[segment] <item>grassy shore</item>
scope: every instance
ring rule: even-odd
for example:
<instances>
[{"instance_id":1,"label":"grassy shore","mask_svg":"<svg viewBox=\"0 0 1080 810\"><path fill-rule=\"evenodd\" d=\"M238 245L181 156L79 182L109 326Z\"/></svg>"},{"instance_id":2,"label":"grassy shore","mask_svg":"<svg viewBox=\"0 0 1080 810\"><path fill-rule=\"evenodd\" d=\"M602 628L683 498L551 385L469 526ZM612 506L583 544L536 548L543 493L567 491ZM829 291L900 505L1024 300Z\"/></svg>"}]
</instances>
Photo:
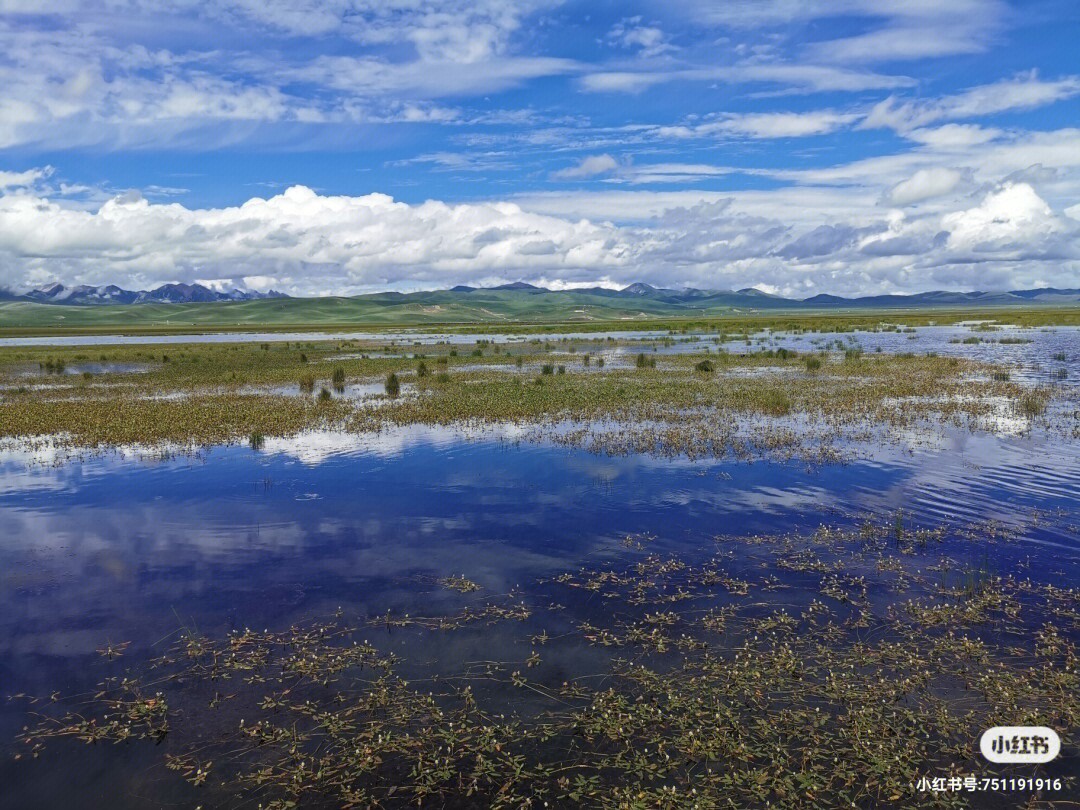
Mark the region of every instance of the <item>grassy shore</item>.
<instances>
[{"instance_id":1,"label":"grassy shore","mask_svg":"<svg viewBox=\"0 0 1080 810\"><path fill-rule=\"evenodd\" d=\"M1080 325L1080 306L984 307L924 307L907 309L778 310L731 310L700 315L687 315L659 312L617 317L610 313L587 317L569 317L567 309L541 315L524 311L511 317L492 318L475 311L447 312L437 318L409 311L391 316L365 310L351 311L347 299L329 299L317 302L299 302L291 307L267 302L81 307L0 302L0 337L60 336L155 335L238 332L325 332L419 330L489 333L556 332L563 331L601 332L639 329L728 331L754 331L765 328L810 331L844 331L880 328L882 324L927 325L983 320L1033 327L1052 325Z\"/></svg>"}]
</instances>

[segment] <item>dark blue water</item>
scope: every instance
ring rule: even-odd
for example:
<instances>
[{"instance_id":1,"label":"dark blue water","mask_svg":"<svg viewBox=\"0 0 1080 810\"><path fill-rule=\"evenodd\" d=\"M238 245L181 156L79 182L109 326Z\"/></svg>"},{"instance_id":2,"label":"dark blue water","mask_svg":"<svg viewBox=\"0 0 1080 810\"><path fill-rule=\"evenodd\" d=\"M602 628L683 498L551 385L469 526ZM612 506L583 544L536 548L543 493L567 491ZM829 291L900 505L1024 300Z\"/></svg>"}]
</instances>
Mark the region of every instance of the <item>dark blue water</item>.
<instances>
[{"instance_id":1,"label":"dark blue water","mask_svg":"<svg viewBox=\"0 0 1080 810\"><path fill-rule=\"evenodd\" d=\"M4 687L20 690L79 666L107 640L132 640L134 651L177 629L178 615L208 633L249 625L280 625L347 606L363 615L440 607L418 580L460 573L495 593L619 553L627 534L652 534L657 550L695 549L719 534L749 535L849 522L863 515L888 515L901 508L914 523L1000 521L1021 530L1023 553L1064 562L1080 556L1080 541L1075 532L1080 453L1073 444L1035 437L1006 439L957 433L933 449L880 449L873 458L842 465L808 467L802 463L664 460L644 457L606 457L551 447L458 439L444 431L417 428L335 450L335 435L316 451L311 437L272 444L263 453L240 447L213 449L201 456L151 462L109 456L56 466L27 465L26 458L9 452L0 466L0 655Z\"/></svg>"}]
</instances>

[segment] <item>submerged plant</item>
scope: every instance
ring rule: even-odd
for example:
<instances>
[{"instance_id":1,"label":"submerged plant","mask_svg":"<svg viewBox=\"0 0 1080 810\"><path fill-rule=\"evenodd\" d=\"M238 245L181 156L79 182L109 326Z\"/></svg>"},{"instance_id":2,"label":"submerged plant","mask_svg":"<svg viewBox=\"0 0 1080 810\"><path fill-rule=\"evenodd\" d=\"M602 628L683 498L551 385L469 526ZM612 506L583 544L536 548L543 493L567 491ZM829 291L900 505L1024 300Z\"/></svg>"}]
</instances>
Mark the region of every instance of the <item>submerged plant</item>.
<instances>
[{"instance_id":1,"label":"submerged plant","mask_svg":"<svg viewBox=\"0 0 1080 810\"><path fill-rule=\"evenodd\" d=\"M646 808L959 807L956 794L919 792L919 777L951 769L980 778L1000 774L971 745L983 730L1005 719L1052 727L1065 736L1065 757L1076 757L1076 744L1066 733L1080 723L1076 590L1022 578L991 576L987 555L956 584L928 574L927 561L888 542L890 524L867 522L858 527L825 525L808 534L718 538L713 550L673 557L629 545L625 557L586 565L481 605L472 601L479 586L459 574L436 580L455 606L440 615L377 614L358 624L337 616L276 630L236 630L215 638L185 631L149 664L137 665L127 645L106 644L98 663L107 672L97 691L29 703L20 757L43 758L61 740L101 743L160 743L156 778L171 775L189 782L204 807L242 803L280 810L296 807L534 807ZM794 599L768 572L732 574L733 560L747 553L803 577L806 597ZM453 660L402 660L399 641L417 637L450 652L447 634L460 634ZM1078 776L1065 768L1047 797L1047 807L1076 789ZM987 538L993 528L977 525L959 530L930 526L910 532Z\"/></svg>"}]
</instances>

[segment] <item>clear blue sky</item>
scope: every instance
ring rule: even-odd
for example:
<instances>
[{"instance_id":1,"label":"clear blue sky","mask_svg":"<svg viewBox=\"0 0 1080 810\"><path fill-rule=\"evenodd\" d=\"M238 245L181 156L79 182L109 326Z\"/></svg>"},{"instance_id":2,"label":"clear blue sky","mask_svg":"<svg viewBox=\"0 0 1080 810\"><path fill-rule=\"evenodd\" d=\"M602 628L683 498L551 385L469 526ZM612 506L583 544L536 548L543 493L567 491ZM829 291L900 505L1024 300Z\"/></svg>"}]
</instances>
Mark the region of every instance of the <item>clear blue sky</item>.
<instances>
[{"instance_id":1,"label":"clear blue sky","mask_svg":"<svg viewBox=\"0 0 1080 810\"><path fill-rule=\"evenodd\" d=\"M143 288L174 280L314 294L496 283L520 279L551 285L647 283L720 289L748 286L796 295L1080 285L1080 7L1070 1L936 0L684 0L680 2L505 2L501 0L173 0L0 0L0 286L18 290L54 281Z\"/></svg>"}]
</instances>

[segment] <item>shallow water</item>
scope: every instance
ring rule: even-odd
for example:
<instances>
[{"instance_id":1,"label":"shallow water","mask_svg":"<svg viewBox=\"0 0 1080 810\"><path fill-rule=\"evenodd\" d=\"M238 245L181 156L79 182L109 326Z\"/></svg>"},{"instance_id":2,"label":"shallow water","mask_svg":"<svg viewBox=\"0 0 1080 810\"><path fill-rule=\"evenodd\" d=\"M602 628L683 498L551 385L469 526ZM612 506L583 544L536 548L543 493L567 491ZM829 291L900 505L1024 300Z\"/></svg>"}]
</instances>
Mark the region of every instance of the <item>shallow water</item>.
<instances>
[{"instance_id":1,"label":"shallow water","mask_svg":"<svg viewBox=\"0 0 1080 810\"><path fill-rule=\"evenodd\" d=\"M532 340L556 340L563 338L583 340L598 339L651 339L663 337L668 332L655 330L615 330L603 332L577 332L521 334L446 333L438 332L358 332L247 332L197 333L162 335L78 335L0 338L0 347L127 345L148 345L206 343L296 342L355 341L386 343L395 342L404 349L414 345L451 344L472 344L482 340L499 343L520 343Z\"/></svg>"},{"instance_id":2,"label":"shallow water","mask_svg":"<svg viewBox=\"0 0 1080 810\"><path fill-rule=\"evenodd\" d=\"M276 628L332 614L339 606L356 616L452 612L462 604L458 594L432 586L434 578L462 574L494 596L570 569L620 557L626 536L646 537L651 551L694 555L719 535L746 536L833 524L854 525L867 515L886 520L899 513L910 527L997 521L1018 531L1015 543L947 542L934 554L1007 572L1022 566L1059 585L1080 585L1080 443L1033 432L1011 437L955 432L914 450L884 446L851 463L809 467L803 463L608 457L542 444L517 444L513 430L466 435L454 430L416 427L367 436L323 432L267 441L261 451L229 446L155 461L120 452L55 464L51 455L9 445L0 452L0 682L7 693L89 689L100 675L101 657L96 651L108 642L132 641L125 655L133 664L152 654L182 623L213 635L247 626ZM132 779L144 763L142 751L113 753L53 747L46 764L0 764L0 807L158 807L173 788ZM904 350L1004 354L1028 368L1046 365L1057 350L1077 357L1077 330L1024 330L1034 344L949 344L958 331L924 332L910 344L904 334L857 335L860 345ZM468 649L455 648L453 638L406 650L425 660L502 655L471 636ZM0 748L26 720L20 708L0 703ZM790 336L792 348L806 349L815 336Z\"/></svg>"}]
</instances>

